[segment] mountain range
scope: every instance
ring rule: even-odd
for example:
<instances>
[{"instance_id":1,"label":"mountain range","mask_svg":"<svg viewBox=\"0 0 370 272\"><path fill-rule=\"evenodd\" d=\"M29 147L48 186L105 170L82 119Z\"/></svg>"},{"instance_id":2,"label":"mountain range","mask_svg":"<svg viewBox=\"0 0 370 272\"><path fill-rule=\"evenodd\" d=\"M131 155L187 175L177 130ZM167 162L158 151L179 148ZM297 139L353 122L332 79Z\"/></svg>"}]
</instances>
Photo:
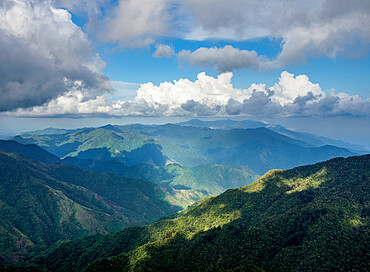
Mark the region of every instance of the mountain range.
<instances>
[{"instance_id":1,"label":"mountain range","mask_svg":"<svg viewBox=\"0 0 370 272\"><path fill-rule=\"evenodd\" d=\"M194 204L171 219L165 219L144 227L129 228L121 232L105 235L98 235L56 245L43 254L32 259L27 264L35 268L44 268L54 271L150 271L354 271L367 271L369 264L369 210L370 154L358 157L338 158L312 165L295 168L291 170L274 170L267 173L253 184L229 190L219 196L206 198Z\"/></svg>"},{"instance_id":2,"label":"mountain range","mask_svg":"<svg viewBox=\"0 0 370 272\"><path fill-rule=\"evenodd\" d=\"M334 157L346 157L366 152L357 146L258 122L225 120L209 121L191 120L187 123L160 125L107 125L102 127L68 130L51 128L23 134L7 141L0 140L0 265L18 264L22 266L1 267L9 270L96 271L150 271L312 271L319 262L319 270L346 270L350 267L362 271L367 265L369 182L369 155L333 159L325 162L317 163Z\"/></svg>"},{"instance_id":3,"label":"mountain range","mask_svg":"<svg viewBox=\"0 0 370 272\"><path fill-rule=\"evenodd\" d=\"M13 139L24 144L37 144L49 152L60 158L75 157L82 159L105 161L114 159L129 166L143 163L160 166L176 163L183 166L195 166L208 164L233 165L241 165L246 166L252 171L260 175L272 169L286 169L306 164L313 163L335 157L357 155L354 151L331 145L314 146L310 143L292 138L264 127L245 129L235 129L227 130L181 125L168 124L156 126L133 125L119 126L108 125L100 128L94 128L80 129L63 134L18 136Z\"/></svg>"},{"instance_id":4,"label":"mountain range","mask_svg":"<svg viewBox=\"0 0 370 272\"><path fill-rule=\"evenodd\" d=\"M184 208L205 196L221 193L229 188L251 183L259 177L246 168L217 165L206 165L195 167L185 167L174 164L162 167L143 164L128 166L118 161L92 161L69 157L62 160L34 144L21 144L16 141L0 141L0 167L0 212L1 216L0 229L0 262L7 263L32 251L38 251L46 248L58 241L75 239L88 235L122 230L127 227L147 224ZM70 164L75 164L94 171L84 170Z\"/></svg>"},{"instance_id":5,"label":"mountain range","mask_svg":"<svg viewBox=\"0 0 370 272\"><path fill-rule=\"evenodd\" d=\"M280 125L276 125L258 121L248 120L240 120L242 121L228 119L224 120L207 121L196 119L191 119L190 121L178 123L180 125L187 126L204 127L208 127L227 130L238 128L240 129L264 127L294 139L309 143L310 144L317 147L325 145L332 145L348 149L355 152L361 154L365 154L370 152L363 146L342 141L322 136L318 136L311 133L303 132L299 132L288 129Z\"/></svg>"}]
</instances>

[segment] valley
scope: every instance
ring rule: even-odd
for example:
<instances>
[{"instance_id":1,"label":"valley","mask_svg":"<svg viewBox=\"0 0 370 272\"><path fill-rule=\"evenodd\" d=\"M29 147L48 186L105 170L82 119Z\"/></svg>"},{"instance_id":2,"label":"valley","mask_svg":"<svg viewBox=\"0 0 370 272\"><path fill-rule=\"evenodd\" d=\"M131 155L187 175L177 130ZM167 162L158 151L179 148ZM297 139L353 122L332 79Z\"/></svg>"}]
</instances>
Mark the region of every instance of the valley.
<instances>
[{"instance_id":1,"label":"valley","mask_svg":"<svg viewBox=\"0 0 370 272\"><path fill-rule=\"evenodd\" d=\"M0 140L0 206L1 222L0 265L20 265L24 268L45 269L52 271L102 271L106 265L119 271L146 271L149 267L155 271L223 271L234 269L249 271L268 271L293 270L310 267L309 256L323 247L321 239L311 234L323 229L327 223L345 237L357 237L355 250L360 258L351 260L357 268L365 264L361 253L365 246L362 242L366 234L367 217L369 156L340 158L308 166L300 166L336 157L351 156L361 151L346 143L340 147L329 145L315 136L302 135L279 127L279 132L264 124L252 122L205 122L192 120L185 124L107 126L70 130L48 129L23 134L8 140ZM292 259L304 255L307 260L295 264ZM196 255L214 265L205 268ZM166 252L167 259L160 258L162 250ZM333 264L325 261L323 265L328 268ZM352 218L345 224L343 216ZM296 167L289 171L272 169L286 169ZM333 245L333 253L339 250Z\"/></svg>"}]
</instances>

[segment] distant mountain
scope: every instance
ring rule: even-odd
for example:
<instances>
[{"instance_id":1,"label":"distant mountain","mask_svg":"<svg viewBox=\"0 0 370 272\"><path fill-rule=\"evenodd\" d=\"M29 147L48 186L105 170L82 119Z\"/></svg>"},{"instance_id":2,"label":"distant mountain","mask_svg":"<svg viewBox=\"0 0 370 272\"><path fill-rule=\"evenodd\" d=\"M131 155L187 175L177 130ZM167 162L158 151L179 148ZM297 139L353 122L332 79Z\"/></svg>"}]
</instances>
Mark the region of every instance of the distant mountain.
<instances>
[{"instance_id":1,"label":"distant mountain","mask_svg":"<svg viewBox=\"0 0 370 272\"><path fill-rule=\"evenodd\" d=\"M59 158L51 154L38 146L34 144L24 144L26 145L21 144L16 141L12 140L0 140L0 151L12 152L15 153L22 154L30 158L31 159L47 163L56 163L61 162Z\"/></svg>"},{"instance_id":2,"label":"distant mountain","mask_svg":"<svg viewBox=\"0 0 370 272\"><path fill-rule=\"evenodd\" d=\"M172 195L162 188L148 181L118 177L112 174L100 173L80 169L74 166L62 164L48 164L31 160L24 156L14 153L0 152L0 263L8 261L30 250L37 250L44 249L61 240L70 240L98 233L106 233L121 230L126 227L147 224L181 209L171 204Z\"/></svg>"},{"instance_id":3,"label":"distant mountain","mask_svg":"<svg viewBox=\"0 0 370 272\"><path fill-rule=\"evenodd\" d=\"M228 119L226 120L222 120L206 121L195 119L193 119L186 122L178 123L180 125L188 126L205 127L219 129L224 129L228 130L238 128L245 128L243 129L264 127L291 138L294 139L305 142L310 145L317 147L328 145L332 145L343 148L349 149L354 152L361 154L365 154L369 152L365 147L359 145L353 144L338 140L332 139L327 137L319 136L309 133L299 132L293 131L279 125L275 125L257 121L248 120L244 120L238 121Z\"/></svg>"},{"instance_id":4,"label":"distant mountain","mask_svg":"<svg viewBox=\"0 0 370 272\"><path fill-rule=\"evenodd\" d=\"M191 166L202 164L203 161L219 164L233 164L246 165L252 170L261 175L271 169L278 168L284 169L315 162L338 156L347 156L354 155L354 153L342 148L325 146L321 147L313 147L305 142L293 139L265 128L249 129L241 129L223 130L185 126L181 126L168 124L168 125L152 127L134 126L125 126L119 127L124 134L127 131L154 137L159 145L161 145L163 153L172 160L181 164ZM191 158L199 158L196 160L187 158L186 154L191 154Z\"/></svg>"},{"instance_id":5,"label":"distant mountain","mask_svg":"<svg viewBox=\"0 0 370 272\"><path fill-rule=\"evenodd\" d=\"M49 127L44 129L31 131L23 133L22 136L40 135L55 135L69 133L75 131L72 129L61 129Z\"/></svg>"},{"instance_id":6,"label":"distant mountain","mask_svg":"<svg viewBox=\"0 0 370 272\"><path fill-rule=\"evenodd\" d=\"M280 168L285 169L328 159L334 157L355 155L355 153L345 149L332 146L326 146L316 147L306 142L294 139L266 128L225 130L167 124L159 126L129 125L125 126L108 126L94 129L80 130L60 135L34 135L22 138L18 136L14 140L24 143L31 143L39 145L51 153L61 158L74 157L85 159L107 161L114 159L127 165L133 165L145 163L155 166L163 166L175 163L185 166L192 166L205 165L210 163L224 165L243 165L260 175L271 169Z\"/></svg>"},{"instance_id":7,"label":"distant mountain","mask_svg":"<svg viewBox=\"0 0 370 272\"><path fill-rule=\"evenodd\" d=\"M112 158L122 159L126 164L130 164L130 160L127 157L131 158L136 156L130 156L132 151L135 155L140 154L140 149L145 149L147 148L146 144L152 144L154 140L147 136L129 133L123 135L112 130L101 128L92 129L88 128L74 131L66 134L48 135L33 135L25 137L18 136L13 139L23 144L31 143L36 144L44 148L51 153L61 158L69 156L78 157L84 159L88 158L93 159L107 160ZM159 147L155 147L151 149L157 151ZM164 158L159 158L160 162L163 163ZM150 160L150 157L145 157L144 160ZM120 152L126 152L123 154Z\"/></svg>"},{"instance_id":8,"label":"distant mountain","mask_svg":"<svg viewBox=\"0 0 370 272\"><path fill-rule=\"evenodd\" d=\"M225 129L230 130L228 129L243 128L253 128L266 127L267 124L259 121L247 120L238 121L229 119L223 120L219 120L207 121L196 119L192 119L186 122L177 123L178 125L185 126L189 126L204 127L208 128Z\"/></svg>"},{"instance_id":9,"label":"distant mountain","mask_svg":"<svg viewBox=\"0 0 370 272\"><path fill-rule=\"evenodd\" d=\"M106 235L99 235L57 245L27 263L54 271L152 271L365 271L369 268L368 247L369 243L370 163L370 154L360 157L338 158L308 166L304 166L285 171L281 170L271 171L250 185L230 190L216 197L207 198L198 202L179 214L177 218L162 220L145 227L130 228L118 233Z\"/></svg>"}]
</instances>

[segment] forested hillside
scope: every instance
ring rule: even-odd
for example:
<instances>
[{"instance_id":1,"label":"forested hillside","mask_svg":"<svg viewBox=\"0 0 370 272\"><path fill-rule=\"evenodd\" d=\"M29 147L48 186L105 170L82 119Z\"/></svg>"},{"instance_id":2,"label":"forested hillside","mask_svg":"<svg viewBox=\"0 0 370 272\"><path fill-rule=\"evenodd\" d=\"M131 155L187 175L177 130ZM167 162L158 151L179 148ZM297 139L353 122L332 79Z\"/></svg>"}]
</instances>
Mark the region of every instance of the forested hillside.
<instances>
[{"instance_id":1,"label":"forested hillside","mask_svg":"<svg viewBox=\"0 0 370 272\"><path fill-rule=\"evenodd\" d=\"M78 271L82 269L86 271L249 271L347 271L366 271L369 267L369 216L370 154L361 157L337 158L324 162L283 171L279 170L271 171L250 185L227 191L219 196L203 199L179 214L176 218L163 220L145 227L130 228L121 232L104 236L98 235L58 245L28 263L55 271Z\"/></svg>"},{"instance_id":2,"label":"forested hillside","mask_svg":"<svg viewBox=\"0 0 370 272\"><path fill-rule=\"evenodd\" d=\"M116 160L111 160L107 161L97 160L81 159L74 157L68 157L62 160L65 163L72 164L85 169L104 172L111 173L124 177L134 178L147 180L158 184L169 189L173 188L178 190L193 191L204 196L220 194L228 189L239 187L249 184L257 179L259 176L246 167L235 165L223 165L209 164L190 167L177 164L171 164L164 166L155 166L148 164L140 164L128 166Z\"/></svg>"},{"instance_id":3,"label":"forested hillside","mask_svg":"<svg viewBox=\"0 0 370 272\"><path fill-rule=\"evenodd\" d=\"M31 160L24 156L13 153L0 152L0 253L4 261L9 261L18 254L26 253L30 250L42 250L60 240L70 240L98 233L105 233L121 230L126 227L148 224L164 216L168 216L181 208L170 203L172 198L171 194L154 184L148 181L118 177L111 174L93 172L80 169L74 166L61 164L47 164Z\"/></svg>"}]
</instances>

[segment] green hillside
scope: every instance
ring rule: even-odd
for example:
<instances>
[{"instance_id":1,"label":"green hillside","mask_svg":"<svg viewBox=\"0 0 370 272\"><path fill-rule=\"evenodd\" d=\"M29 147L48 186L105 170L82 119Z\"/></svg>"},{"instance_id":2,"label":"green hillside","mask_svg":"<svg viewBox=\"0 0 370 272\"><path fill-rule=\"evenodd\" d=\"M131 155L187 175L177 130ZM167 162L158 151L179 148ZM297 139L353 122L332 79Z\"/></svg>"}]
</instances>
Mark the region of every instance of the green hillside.
<instances>
[{"instance_id":1,"label":"green hillside","mask_svg":"<svg viewBox=\"0 0 370 272\"><path fill-rule=\"evenodd\" d=\"M188 191L193 190L201 191L201 196L207 196L219 194L231 188L234 188L249 184L259 177L246 167L227 165L223 165L209 164L191 167L183 166L176 164L170 164L166 166L155 166L147 164L140 164L128 166L116 160L105 161L97 160L80 159L73 157L67 157L62 162L72 164L85 169L110 173L120 176L147 180L153 182L162 186L162 187Z\"/></svg>"},{"instance_id":2,"label":"green hillside","mask_svg":"<svg viewBox=\"0 0 370 272\"><path fill-rule=\"evenodd\" d=\"M123 136L123 135L114 131L102 128L90 129L83 129L64 134L42 135L31 135L23 138L18 136L13 139L23 144L28 143L36 144L45 149L49 152L61 158L68 156L74 157L79 155L83 158L90 157L88 158L101 159L105 159L113 157L126 157L119 151L124 151L129 152L135 149L141 148L145 144L154 142L150 137L142 135L127 133Z\"/></svg>"},{"instance_id":3,"label":"green hillside","mask_svg":"<svg viewBox=\"0 0 370 272\"><path fill-rule=\"evenodd\" d=\"M61 164L47 164L31 160L19 154L0 152L0 262L10 261L18 255L33 250L44 249L61 240L70 240L98 233L105 233L121 230L126 227L147 224L176 211L180 208L170 203L172 196L162 188L152 183L141 180L118 177L112 174L98 173L80 169L74 166Z\"/></svg>"},{"instance_id":4,"label":"green hillside","mask_svg":"<svg viewBox=\"0 0 370 272\"><path fill-rule=\"evenodd\" d=\"M145 227L130 228L118 233L107 235L98 235L58 245L36 258L30 263L56 271L127 271L313 271L366 271L370 267L369 252L370 154L361 157L338 158L313 165L299 167L291 170L275 170L271 171L250 185L227 191L219 196L203 199L179 214L178 218L162 220Z\"/></svg>"}]
</instances>

